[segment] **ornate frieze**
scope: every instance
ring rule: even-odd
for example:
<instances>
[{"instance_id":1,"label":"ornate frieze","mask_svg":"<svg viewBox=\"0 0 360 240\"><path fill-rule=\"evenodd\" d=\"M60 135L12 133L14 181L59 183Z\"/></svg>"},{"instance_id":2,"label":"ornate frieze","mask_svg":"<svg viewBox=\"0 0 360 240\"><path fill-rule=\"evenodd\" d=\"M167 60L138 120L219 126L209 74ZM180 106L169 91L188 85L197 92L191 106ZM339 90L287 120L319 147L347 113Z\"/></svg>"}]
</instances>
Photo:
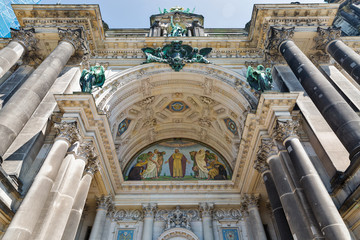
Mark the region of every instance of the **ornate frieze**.
<instances>
[{"instance_id":1,"label":"ornate frieze","mask_svg":"<svg viewBox=\"0 0 360 240\"><path fill-rule=\"evenodd\" d=\"M215 209L213 212L213 219L218 220L224 220L222 219L231 220L240 220L242 216L241 210L239 209Z\"/></svg>"},{"instance_id":2,"label":"ornate frieze","mask_svg":"<svg viewBox=\"0 0 360 240\"><path fill-rule=\"evenodd\" d=\"M282 142L286 140L287 138L292 137L297 137L298 135L299 121L295 119L291 119L293 120L280 121L282 120L277 120L277 125L274 133L277 140Z\"/></svg>"},{"instance_id":3,"label":"ornate frieze","mask_svg":"<svg viewBox=\"0 0 360 240\"><path fill-rule=\"evenodd\" d=\"M339 27L332 27L324 28L318 27L317 30L318 35L314 38L315 43L315 47L317 50L321 50L325 51L326 50L326 46L332 41L340 38L341 34L341 28Z\"/></svg>"},{"instance_id":4,"label":"ornate frieze","mask_svg":"<svg viewBox=\"0 0 360 240\"><path fill-rule=\"evenodd\" d=\"M85 40L83 36L83 31L81 28L75 29L64 29L58 28L58 30L59 36L62 41L66 41L70 43L74 46L75 50L77 50L81 48L87 52L87 48L85 44Z\"/></svg>"},{"instance_id":5,"label":"ornate frieze","mask_svg":"<svg viewBox=\"0 0 360 240\"><path fill-rule=\"evenodd\" d=\"M57 137L59 140L59 138L67 140L71 145L80 139L79 128L78 130L77 126L76 122L62 122L60 123L56 123L55 122L54 127L57 133Z\"/></svg>"},{"instance_id":6,"label":"ornate frieze","mask_svg":"<svg viewBox=\"0 0 360 240\"><path fill-rule=\"evenodd\" d=\"M199 203L199 211L201 212L201 216L204 217L212 217L213 209L214 209L214 205L213 203L209 203L203 202L204 203Z\"/></svg>"},{"instance_id":7,"label":"ornate frieze","mask_svg":"<svg viewBox=\"0 0 360 240\"><path fill-rule=\"evenodd\" d=\"M113 211L111 215L113 221L126 221L130 220L131 221L136 220L134 221L139 221L143 220L143 216L144 216L142 211L137 209L121 209L119 210Z\"/></svg>"},{"instance_id":8,"label":"ornate frieze","mask_svg":"<svg viewBox=\"0 0 360 240\"><path fill-rule=\"evenodd\" d=\"M264 138L262 139L261 140L261 144L258 151L257 155L258 157L258 161L262 162L266 162L266 160L272 156L277 155L278 155L279 151L277 146L273 139L269 138Z\"/></svg>"},{"instance_id":9,"label":"ornate frieze","mask_svg":"<svg viewBox=\"0 0 360 240\"><path fill-rule=\"evenodd\" d=\"M144 217L153 217L157 208L157 204L155 203L151 203L147 204L143 204L142 209L143 207L143 213Z\"/></svg>"},{"instance_id":10,"label":"ornate frieze","mask_svg":"<svg viewBox=\"0 0 360 240\"><path fill-rule=\"evenodd\" d=\"M35 29L33 28L23 29L25 28L20 28L19 30L11 28L11 33L12 39L22 44L28 51L33 49L37 41L37 40L35 37Z\"/></svg>"},{"instance_id":11,"label":"ornate frieze","mask_svg":"<svg viewBox=\"0 0 360 240\"><path fill-rule=\"evenodd\" d=\"M155 221L163 221L167 222L167 219L175 213L173 212L180 211L189 218L189 221L200 221L200 213L198 209L180 209L180 207L178 205L175 210L161 209L157 210L155 216Z\"/></svg>"},{"instance_id":12,"label":"ornate frieze","mask_svg":"<svg viewBox=\"0 0 360 240\"><path fill-rule=\"evenodd\" d=\"M100 197L96 197L97 210L98 209L103 209L108 210L109 206L113 205L112 204L112 196L108 195L109 196L101 195Z\"/></svg>"}]
</instances>

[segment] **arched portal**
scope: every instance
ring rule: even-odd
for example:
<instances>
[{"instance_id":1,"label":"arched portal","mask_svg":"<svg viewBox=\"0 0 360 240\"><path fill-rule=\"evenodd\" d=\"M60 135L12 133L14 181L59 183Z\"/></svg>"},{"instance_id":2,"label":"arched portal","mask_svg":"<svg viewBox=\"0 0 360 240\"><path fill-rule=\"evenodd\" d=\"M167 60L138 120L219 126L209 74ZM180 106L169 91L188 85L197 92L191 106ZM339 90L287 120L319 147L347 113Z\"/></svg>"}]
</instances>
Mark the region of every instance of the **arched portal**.
<instances>
[{"instance_id":1,"label":"arched portal","mask_svg":"<svg viewBox=\"0 0 360 240\"><path fill-rule=\"evenodd\" d=\"M213 148L221 154L229 163L233 167L239 146L245 119L248 112L257 105L257 96L249 87L244 76L219 66L198 64L189 64L180 72L174 72L168 65L155 63L138 66L119 73L109 73L104 88L94 93L97 104L108 116L109 121L121 166L123 170L134 155L145 147L157 141L172 138L185 138L201 142Z\"/></svg>"}]
</instances>

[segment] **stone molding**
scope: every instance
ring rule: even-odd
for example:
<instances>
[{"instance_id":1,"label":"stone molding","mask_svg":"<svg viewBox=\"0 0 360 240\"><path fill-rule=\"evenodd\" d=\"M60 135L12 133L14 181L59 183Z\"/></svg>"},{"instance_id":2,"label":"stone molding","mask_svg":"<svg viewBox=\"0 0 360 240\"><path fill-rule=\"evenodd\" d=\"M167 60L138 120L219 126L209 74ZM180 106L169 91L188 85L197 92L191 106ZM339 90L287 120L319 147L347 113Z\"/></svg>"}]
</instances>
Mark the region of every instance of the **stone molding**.
<instances>
[{"instance_id":1,"label":"stone molding","mask_svg":"<svg viewBox=\"0 0 360 240\"><path fill-rule=\"evenodd\" d=\"M256 208L254 207L258 208L259 201L260 199L260 195L258 194L244 194L242 203L246 206L248 210L251 208Z\"/></svg>"},{"instance_id":2,"label":"stone molding","mask_svg":"<svg viewBox=\"0 0 360 240\"><path fill-rule=\"evenodd\" d=\"M143 213L144 217L154 217L157 207L157 204L155 203L151 203L147 204L143 204L142 206L143 210Z\"/></svg>"},{"instance_id":3,"label":"stone molding","mask_svg":"<svg viewBox=\"0 0 360 240\"><path fill-rule=\"evenodd\" d=\"M317 30L318 35L314 38L315 44L315 49L320 50L326 51L326 48L329 43L334 40L339 39L340 39L341 33L341 28L339 27L332 27L324 28L318 27Z\"/></svg>"},{"instance_id":4,"label":"stone molding","mask_svg":"<svg viewBox=\"0 0 360 240\"><path fill-rule=\"evenodd\" d=\"M214 204L213 203L209 203L203 202L204 203L199 203L199 210L200 212L202 217L212 217L214 206Z\"/></svg>"},{"instance_id":5,"label":"stone molding","mask_svg":"<svg viewBox=\"0 0 360 240\"><path fill-rule=\"evenodd\" d=\"M173 228L171 229L166 231L159 236L158 240L167 240L181 238L179 239L195 240L199 240L199 238L191 231L187 229L181 228Z\"/></svg>"},{"instance_id":6,"label":"stone molding","mask_svg":"<svg viewBox=\"0 0 360 240\"><path fill-rule=\"evenodd\" d=\"M37 40L35 36L35 29L33 28L26 28L28 29L20 28L19 30L11 28L11 34L13 41L16 41L23 45L26 50L28 51L32 50L35 46L37 42Z\"/></svg>"},{"instance_id":7,"label":"stone molding","mask_svg":"<svg viewBox=\"0 0 360 240\"><path fill-rule=\"evenodd\" d=\"M258 151L257 156L259 161L263 162L267 162L267 161L270 157L278 155L279 151L279 150L276 144L272 138L262 138L261 140L261 144Z\"/></svg>"},{"instance_id":8,"label":"stone molding","mask_svg":"<svg viewBox=\"0 0 360 240\"><path fill-rule=\"evenodd\" d=\"M101 209L108 210L109 206L110 208L112 204L112 196L110 195L107 196L103 195L99 196L101 197L96 197L96 201L97 209Z\"/></svg>"},{"instance_id":9,"label":"stone molding","mask_svg":"<svg viewBox=\"0 0 360 240\"><path fill-rule=\"evenodd\" d=\"M57 133L57 136L55 140L58 139L63 139L67 141L71 144L72 144L79 140L80 138L79 130L77 127L77 123L75 122L63 122L59 123L55 123L54 126L54 127Z\"/></svg>"},{"instance_id":10,"label":"stone molding","mask_svg":"<svg viewBox=\"0 0 360 240\"><path fill-rule=\"evenodd\" d=\"M85 50L86 49L85 44L85 40L83 36L83 32L82 28L72 29L64 29L58 28L59 38L60 36L61 41L65 41L70 43L74 46L75 50L77 50L81 48Z\"/></svg>"},{"instance_id":11,"label":"stone molding","mask_svg":"<svg viewBox=\"0 0 360 240\"><path fill-rule=\"evenodd\" d=\"M241 209L215 209L213 212L213 219L216 220L240 220L242 217Z\"/></svg>"},{"instance_id":12,"label":"stone molding","mask_svg":"<svg viewBox=\"0 0 360 240\"><path fill-rule=\"evenodd\" d=\"M299 120L294 119L292 120L288 120L284 121L280 120L277 120L277 125L274 133L275 135L275 139L279 141L284 142L287 138L292 137L298 137L298 129L300 125Z\"/></svg>"}]
</instances>

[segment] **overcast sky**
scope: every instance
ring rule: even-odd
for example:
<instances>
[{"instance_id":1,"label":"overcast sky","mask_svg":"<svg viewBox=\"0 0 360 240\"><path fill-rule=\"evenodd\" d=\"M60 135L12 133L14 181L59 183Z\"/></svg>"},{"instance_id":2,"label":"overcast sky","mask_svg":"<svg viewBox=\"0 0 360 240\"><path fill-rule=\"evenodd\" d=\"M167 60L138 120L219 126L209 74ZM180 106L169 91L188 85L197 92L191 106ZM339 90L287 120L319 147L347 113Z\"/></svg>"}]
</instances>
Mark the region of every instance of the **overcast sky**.
<instances>
[{"instance_id":1,"label":"overcast sky","mask_svg":"<svg viewBox=\"0 0 360 240\"><path fill-rule=\"evenodd\" d=\"M250 20L254 4L273 3L289 3L296 0L225 0L42 0L39 4L55 4L59 2L62 4L99 4L103 20L108 24L110 28L148 28L150 24L149 19L150 15L159 13L159 7L162 9L168 9L175 6L179 6L192 9L195 7L195 13L203 15L205 19L204 24L206 28L220 28L224 27L231 28L243 28L248 21ZM324 0L302 0L301 3L324 3Z\"/></svg>"}]
</instances>

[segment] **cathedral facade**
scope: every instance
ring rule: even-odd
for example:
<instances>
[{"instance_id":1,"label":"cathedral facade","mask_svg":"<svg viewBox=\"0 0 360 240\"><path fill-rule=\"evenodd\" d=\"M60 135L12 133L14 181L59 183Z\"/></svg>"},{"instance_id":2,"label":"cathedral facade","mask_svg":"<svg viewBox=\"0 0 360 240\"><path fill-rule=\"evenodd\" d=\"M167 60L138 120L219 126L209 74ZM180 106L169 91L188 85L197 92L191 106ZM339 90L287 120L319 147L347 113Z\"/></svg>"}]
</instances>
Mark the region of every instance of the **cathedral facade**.
<instances>
[{"instance_id":1,"label":"cathedral facade","mask_svg":"<svg viewBox=\"0 0 360 240\"><path fill-rule=\"evenodd\" d=\"M341 36L341 29L332 26L338 10L339 4L295 4L254 5L251 21L246 29L204 28L205 16L180 7L164 9L150 17L150 27L145 29L106 29L98 5L11 5L22 28L12 31L12 39L0 39L0 153L1 161L0 222L1 240L51 239L104 240L254 240L360 239L360 74L359 37Z\"/></svg>"}]
</instances>

